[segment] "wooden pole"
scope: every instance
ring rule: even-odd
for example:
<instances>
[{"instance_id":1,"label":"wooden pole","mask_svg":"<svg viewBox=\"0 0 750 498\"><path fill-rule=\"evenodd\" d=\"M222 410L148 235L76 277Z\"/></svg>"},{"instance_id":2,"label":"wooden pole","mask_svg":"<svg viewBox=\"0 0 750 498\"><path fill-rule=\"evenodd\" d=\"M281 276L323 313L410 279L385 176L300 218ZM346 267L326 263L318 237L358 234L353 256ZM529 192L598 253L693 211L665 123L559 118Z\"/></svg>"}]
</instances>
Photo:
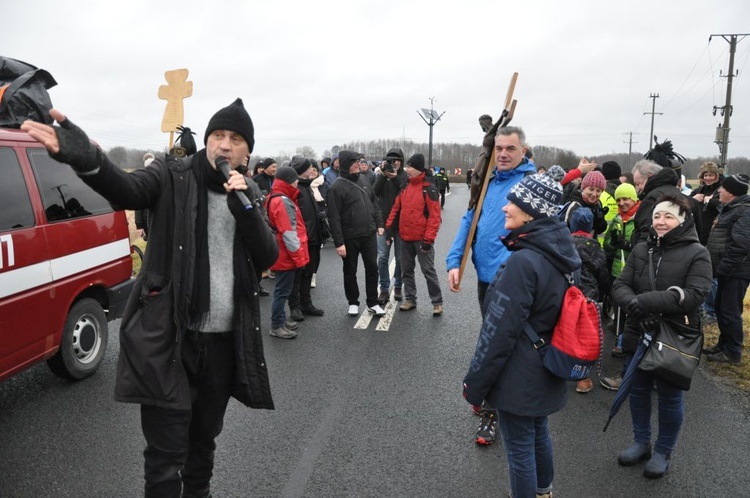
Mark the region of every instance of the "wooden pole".
<instances>
[{"instance_id":1,"label":"wooden pole","mask_svg":"<svg viewBox=\"0 0 750 498\"><path fill-rule=\"evenodd\" d=\"M474 238L481 213L486 192L495 167L495 155L493 146L488 165L485 169L485 175L479 197L475 207L475 211L465 245L459 270L458 283L457 287L460 291L460 285ZM505 106L499 119L501 127L507 126L510 122L513 116L517 101L512 99L518 76L518 72L513 72L506 96L505 102Z\"/></svg>"}]
</instances>

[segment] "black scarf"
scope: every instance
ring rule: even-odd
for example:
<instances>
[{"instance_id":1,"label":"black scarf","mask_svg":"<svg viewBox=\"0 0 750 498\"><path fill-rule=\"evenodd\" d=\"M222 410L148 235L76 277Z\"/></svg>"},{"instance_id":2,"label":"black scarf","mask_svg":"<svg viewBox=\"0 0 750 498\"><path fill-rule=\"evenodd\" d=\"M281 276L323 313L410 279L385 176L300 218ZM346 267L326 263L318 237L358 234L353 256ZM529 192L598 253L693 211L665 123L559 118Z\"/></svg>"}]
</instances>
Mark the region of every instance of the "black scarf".
<instances>
[{"instance_id":1,"label":"black scarf","mask_svg":"<svg viewBox=\"0 0 750 498\"><path fill-rule=\"evenodd\" d=\"M192 168L198 192L197 201L197 210L195 230L195 269L189 308L189 317L188 322L191 327L197 327L206 322L210 309L210 269L207 230L208 214L208 189L214 192L227 194L223 185L226 181L221 173L213 168L207 158L205 148L194 155L192 163Z\"/></svg>"}]
</instances>

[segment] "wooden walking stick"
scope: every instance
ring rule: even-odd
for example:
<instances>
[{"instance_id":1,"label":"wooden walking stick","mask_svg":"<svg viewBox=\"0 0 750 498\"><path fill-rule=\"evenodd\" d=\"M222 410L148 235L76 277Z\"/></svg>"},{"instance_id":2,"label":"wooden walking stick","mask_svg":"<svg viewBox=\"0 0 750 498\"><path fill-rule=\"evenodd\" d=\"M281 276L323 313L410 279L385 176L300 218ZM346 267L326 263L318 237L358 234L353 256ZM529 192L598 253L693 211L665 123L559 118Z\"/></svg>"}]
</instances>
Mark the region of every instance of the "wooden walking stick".
<instances>
[{"instance_id":1,"label":"wooden walking stick","mask_svg":"<svg viewBox=\"0 0 750 498\"><path fill-rule=\"evenodd\" d=\"M475 211L465 245L461 262L459 269L458 283L457 287L460 291L460 286L462 278L474 238L479 219L480 218L484 200L490 179L492 178L492 173L495 168L494 145L493 145L490 157L485 169L483 178L481 191L475 209ZM505 105L500 117L496 123L491 129L495 131L500 127L508 126L513 117L517 101L513 99L513 95L518 76L518 72L513 72L506 96Z\"/></svg>"}]
</instances>

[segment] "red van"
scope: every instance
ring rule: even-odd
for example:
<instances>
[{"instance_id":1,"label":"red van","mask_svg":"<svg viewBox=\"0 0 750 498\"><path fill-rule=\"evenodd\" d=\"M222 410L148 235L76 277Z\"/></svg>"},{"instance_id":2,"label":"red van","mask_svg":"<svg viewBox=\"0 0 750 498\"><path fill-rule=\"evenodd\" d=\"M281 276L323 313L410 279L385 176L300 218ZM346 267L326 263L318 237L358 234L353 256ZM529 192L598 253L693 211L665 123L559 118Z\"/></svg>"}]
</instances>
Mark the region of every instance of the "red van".
<instances>
[{"instance_id":1,"label":"red van","mask_svg":"<svg viewBox=\"0 0 750 498\"><path fill-rule=\"evenodd\" d=\"M133 284L128 225L124 211L114 211L110 203L83 183L69 166L54 161L40 144L20 130L0 128L0 381L44 359L56 375L71 379L82 379L93 374L102 362L107 347L108 321L120 317Z\"/></svg>"}]
</instances>

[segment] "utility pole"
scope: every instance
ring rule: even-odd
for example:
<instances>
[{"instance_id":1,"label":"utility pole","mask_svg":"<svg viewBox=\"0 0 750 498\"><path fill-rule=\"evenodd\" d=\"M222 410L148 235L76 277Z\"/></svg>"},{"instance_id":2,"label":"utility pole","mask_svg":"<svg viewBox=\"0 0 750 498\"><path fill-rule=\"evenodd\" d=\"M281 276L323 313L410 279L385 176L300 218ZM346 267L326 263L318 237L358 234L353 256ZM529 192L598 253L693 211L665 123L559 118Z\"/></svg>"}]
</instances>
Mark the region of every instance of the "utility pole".
<instances>
[{"instance_id":1,"label":"utility pole","mask_svg":"<svg viewBox=\"0 0 750 498\"><path fill-rule=\"evenodd\" d=\"M723 125L717 126L715 143L718 145L720 152L720 164L724 169L727 174L726 164L729 139L729 128L730 117L733 111L731 104L732 86L732 79L736 76L734 68L734 59L738 37L743 38L749 34L718 34L709 36L709 43L713 36L720 36L730 44L730 50L729 69L727 75L727 83L726 102L724 106L713 106L713 115L716 115L717 110L721 110L721 114L724 118Z\"/></svg>"},{"instance_id":2,"label":"utility pole","mask_svg":"<svg viewBox=\"0 0 750 498\"><path fill-rule=\"evenodd\" d=\"M661 115L664 113L655 113L655 99L660 97L658 93L654 94L653 93L648 97L652 99L652 109L651 113L645 112L642 114L651 114L651 125L649 145L649 150L653 149L654 126L654 116L657 114Z\"/></svg>"},{"instance_id":3,"label":"utility pole","mask_svg":"<svg viewBox=\"0 0 750 498\"><path fill-rule=\"evenodd\" d=\"M445 112L439 114L433 108L435 97L429 98L431 105L431 109L421 108L422 114L417 111L420 116L425 122L429 127L429 139L428 160L427 167L432 169L432 158L433 136L433 127L440 119ZM429 122L425 117L425 116L429 118Z\"/></svg>"},{"instance_id":4,"label":"utility pole","mask_svg":"<svg viewBox=\"0 0 750 498\"><path fill-rule=\"evenodd\" d=\"M628 132L629 138L629 140L625 141L622 142L625 143L629 143L628 162L628 170L632 169L631 155L632 153L632 144L635 143L639 143L637 142L633 142L633 132Z\"/></svg>"}]
</instances>

